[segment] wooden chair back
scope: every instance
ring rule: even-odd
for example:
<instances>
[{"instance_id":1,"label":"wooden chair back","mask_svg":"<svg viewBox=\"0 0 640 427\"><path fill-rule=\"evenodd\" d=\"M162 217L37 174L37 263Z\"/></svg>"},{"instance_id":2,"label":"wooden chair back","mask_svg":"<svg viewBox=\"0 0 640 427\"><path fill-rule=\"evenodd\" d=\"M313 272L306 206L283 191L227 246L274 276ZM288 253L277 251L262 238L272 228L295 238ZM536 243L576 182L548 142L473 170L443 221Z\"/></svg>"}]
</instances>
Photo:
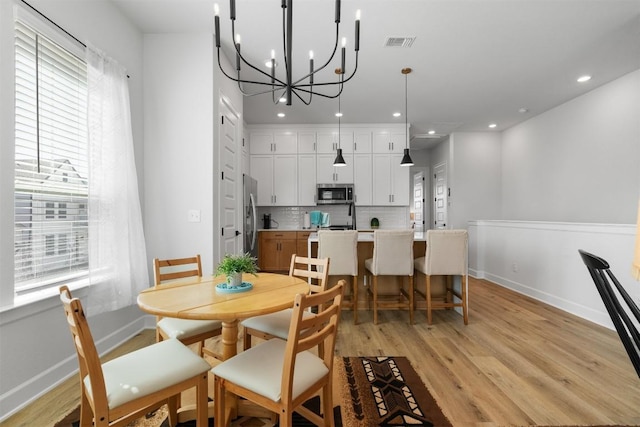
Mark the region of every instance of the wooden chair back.
<instances>
[{"instance_id":1,"label":"wooden chair back","mask_svg":"<svg viewBox=\"0 0 640 427\"><path fill-rule=\"evenodd\" d=\"M293 402L292 390L296 356L303 351L318 348L319 356L328 370L328 375L332 376L335 344L336 340L343 294L346 284L345 280L339 280L337 285L328 290L306 295L298 294L295 299L285 354L282 381L281 386L282 402ZM307 317L302 315L312 307L318 307L318 312L315 316Z\"/></svg>"},{"instance_id":2,"label":"wooden chair back","mask_svg":"<svg viewBox=\"0 0 640 427\"><path fill-rule=\"evenodd\" d=\"M82 306L80 300L76 298L72 298L69 288L63 285L60 289L60 297L64 310L66 319L71 332L79 363L80 382L82 391L82 397L84 400L85 392L85 387L83 379L88 376L91 387L91 394L93 398L92 406L94 414L108 414L108 400L101 362Z\"/></svg>"},{"instance_id":3,"label":"wooden chair back","mask_svg":"<svg viewBox=\"0 0 640 427\"><path fill-rule=\"evenodd\" d=\"M320 258L300 257L293 253L291 260L289 275L304 278L311 279L310 288L310 293L315 293L324 291L326 289L329 272L329 267L330 263L329 258Z\"/></svg>"},{"instance_id":4,"label":"wooden chair back","mask_svg":"<svg viewBox=\"0 0 640 427\"><path fill-rule=\"evenodd\" d=\"M154 285L157 286L168 281L191 277L201 277L202 273L201 258L199 254L192 257L173 259L169 259L161 260L157 258L154 259Z\"/></svg>"}]
</instances>

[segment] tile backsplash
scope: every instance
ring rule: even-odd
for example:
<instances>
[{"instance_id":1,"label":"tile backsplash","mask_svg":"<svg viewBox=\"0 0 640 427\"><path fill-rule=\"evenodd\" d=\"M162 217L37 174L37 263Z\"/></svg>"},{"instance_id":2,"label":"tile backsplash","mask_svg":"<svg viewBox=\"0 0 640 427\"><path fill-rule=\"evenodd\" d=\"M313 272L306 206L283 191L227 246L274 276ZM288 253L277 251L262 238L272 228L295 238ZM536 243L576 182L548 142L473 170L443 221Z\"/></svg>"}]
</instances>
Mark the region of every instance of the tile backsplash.
<instances>
[{"instance_id":1,"label":"tile backsplash","mask_svg":"<svg viewBox=\"0 0 640 427\"><path fill-rule=\"evenodd\" d=\"M348 216L349 209L348 205L323 205L317 206L263 207L258 207L257 211L258 217L258 229L263 227L262 216L265 214L271 214L272 223L270 228L281 229L302 229L304 224L304 213L316 210L329 213L331 225L352 225L352 217ZM357 221L356 228L361 229L370 229L370 219L374 217L379 219L381 229L393 229L410 228L411 224L408 206L391 207L381 206L356 206L356 215Z\"/></svg>"}]
</instances>

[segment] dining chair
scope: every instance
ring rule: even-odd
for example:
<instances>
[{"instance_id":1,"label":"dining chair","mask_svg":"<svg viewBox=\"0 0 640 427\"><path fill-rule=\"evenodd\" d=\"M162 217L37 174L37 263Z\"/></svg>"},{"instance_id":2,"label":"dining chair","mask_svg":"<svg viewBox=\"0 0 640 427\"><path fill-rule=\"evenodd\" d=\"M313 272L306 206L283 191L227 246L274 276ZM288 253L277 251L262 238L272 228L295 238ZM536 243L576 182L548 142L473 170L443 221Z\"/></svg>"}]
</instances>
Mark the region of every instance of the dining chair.
<instances>
[{"instance_id":1,"label":"dining chair","mask_svg":"<svg viewBox=\"0 0 640 427\"><path fill-rule=\"evenodd\" d=\"M425 293L416 288L416 293L426 300L427 323L432 325L432 309L448 309L461 306L464 324L468 325L468 230L427 230L426 239L426 251L424 257L417 258L414 262L414 267L416 271L425 275ZM432 292L432 276L446 276L445 292L443 296L435 301ZM457 275L461 276L461 288L459 292L454 288L452 278ZM454 300L454 295L458 300Z\"/></svg>"},{"instance_id":2,"label":"dining chair","mask_svg":"<svg viewBox=\"0 0 640 427\"><path fill-rule=\"evenodd\" d=\"M244 330L243 335L243 347L245 351L251 347L252 340L252 336L267 340L277 337L283 339L287 338L289 331L293 309L286 309L281 311L264 315L251 317L242 321L241 324ZM318 258L302 257L292 254L289 272L289 276L294 276L310 280L309 290L311 294L324 291L327 284L330 262L328 258ZM309 311L303 315L307 317L313 316L313 312Z\"/></svg>"},{"instance_id":3,"label":"dining chair","mask_svg":"<svg viewBox=\"0 0 640 427\"><path fill-rule=\"evenodd\" d=\"M353 320L354 324L358 324L358 259L357 250L358 230L352 230L337 231L327 230L319 230L317 234L318 236L318 257L331 259L331 272L330 276L352 276L350 296L345 296L343 300L344 306L353 310Z\"/></svg>"},{"instance_id":4,"label":"dining chair","mask_svg":"<svg viewBox=\"0 0 640 427\"><path fill-rule=\"evenodd\" d=\"M228 392L248 400L280 416L279 425L283 427L292 426L292 414L294 410L317 425L333 426L333 390L332 377L335 343L337 335L343 291L346 284L345 280L340 280L337 285L328 290L312 294L297 294L291 314L286 340L276 338L261 343L214 367L211 371L214 377L215 420L224 420L219 425L226 426L226 393ZM301 405L321 390L322 416L314 413ZM310 307L318 307L318 313L311 317L305 315Z\"/></svg>"},{"instance_id":5,"label":"dining chair","mask_svg":"<svg viewBox=\"0 0 640 427\"><path fill-rule=\"evenodd\" d=\"M414 324L414 317L413 250L414 230L375 230L373 234L374 245L373 250L373 258L365 259L365 265L368 275L372 276L371 284L367 290L367 303L371 306L370 299L373 298L374 325L378 323L378 308L397 308L409 310L410 324ZM406 276L408 280L408 291L401 283L399 293L382 295L378 291L378 276Z\"/></svg>"},{"instance_id":6,"label":"dining chair","mask_svg":"<svg viewBox=\"0 0 640 427\"><path fill-rule=\"evenodd\" d=\"M631 297L617 279L611 270L607 261L597 256L582 250L578 251L590 274L601 297L609 315L638 376L640 378L640 332L637 325L640 325L640 310ZM617 292L626 304L627 311L623 306L616 293ZM635 317L635 324L633 319L629 315Z\"/></svg>"},{"instance_id":7,"label":"dining chair","mask_svg":"<svg viewBox=\"0 0 640 427\"><path fill-rule=\"evenodd\" d=\"M206 348L204 343L207 339L222 335L222 322L217 320L192 320L158 316L156 326L156 338L158 342L171 338L176 338L186 345L199 344L198 352L202 356L206 354L221 360L221 356ZM157 258L153 259L154 267L154 286L160 286L178 280L193 277L202 277L201 259L199 254L193 257L161 260Z\"/></svg>"},{"instance_id":8,"label":"dining chair","mask_svg":"<svg viewBox=\"0 0 640 427\"><path fill-rule=\"evenodd\" d=\"M73 298L68 286L61 286L60 297L75 346L79 367L81 394L80 419L80 427L108 427L126 426L132 421L167 404L169 411L169 426L177 426L177 408L181 392L196 387L196 421L198 427L204 427L208 424L207 394L209 364L176 339L171 339L153 344L104 363L100 361L81 302L78 298Z\"/></svg>"}]
</instances>

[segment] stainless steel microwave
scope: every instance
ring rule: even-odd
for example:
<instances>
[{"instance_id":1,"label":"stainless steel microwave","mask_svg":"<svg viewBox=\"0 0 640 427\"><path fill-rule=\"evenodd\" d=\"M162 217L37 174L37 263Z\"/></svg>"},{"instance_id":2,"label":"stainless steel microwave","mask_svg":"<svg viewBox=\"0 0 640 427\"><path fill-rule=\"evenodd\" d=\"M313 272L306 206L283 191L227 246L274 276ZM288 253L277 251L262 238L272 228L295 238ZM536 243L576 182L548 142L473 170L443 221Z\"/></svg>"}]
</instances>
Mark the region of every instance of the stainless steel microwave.
<instances>
[{"instance_id":1,"label":"stainless steel microwave","mask_svg":"<svg viewBox=\"0 0 640 427\"><path fill-rule=\"evenodd\" d=\"M353 184L317 184L316 197L316 202L318 205L329 204L345 204L352 203L354 195L353 190Z\"/></svg>"}]
</instances>

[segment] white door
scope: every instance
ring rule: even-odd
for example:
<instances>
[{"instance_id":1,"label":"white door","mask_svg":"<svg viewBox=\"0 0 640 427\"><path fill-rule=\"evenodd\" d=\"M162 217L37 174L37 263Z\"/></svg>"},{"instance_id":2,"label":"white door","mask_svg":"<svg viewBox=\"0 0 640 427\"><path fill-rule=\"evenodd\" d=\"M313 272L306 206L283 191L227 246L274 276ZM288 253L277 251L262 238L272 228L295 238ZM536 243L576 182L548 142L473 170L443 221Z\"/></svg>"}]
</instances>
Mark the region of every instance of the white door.
<instances>
[{"instance_id":1,"label":"white door","mask_svg":"<svg viewBox=\"0 0 640 427\"><path fill-rule=\"evenodd\" d=\"M436 165L434 169L433 193L434 201L434 229L446 229L447 225L447 212L448 194L446 171L446 163L441 163L443 164Z\"/></svg>"},{"instance_id":2,"label":"white door","mask_svg":"<svg viewBox=\"0 0 640 427\"><path fill-rule=\"evenodd\" d=\"M221 232L220 245L220 256L239 253L242 248L242 242L239 229L239 215L242 193L241 175L238 170L238 154L240 150L238 142L238 116L230 105L221 99L220 106L220 165L221 170L219 199L220 213L220 228Z\"/></svg>"},{"instance_id":3,"label":"white door","mask_svg":"<svg viewBox=\"0 0 640 427\"><path fill-rule=\"evenodd\" d=\"M414 228L416 232L421 232L425 230L425 216L424 214L426 197L425 192L425 173L421 171L413 174L413 203L411 209L411 213L413 217Z\"/></svg>"}]
</instances>

